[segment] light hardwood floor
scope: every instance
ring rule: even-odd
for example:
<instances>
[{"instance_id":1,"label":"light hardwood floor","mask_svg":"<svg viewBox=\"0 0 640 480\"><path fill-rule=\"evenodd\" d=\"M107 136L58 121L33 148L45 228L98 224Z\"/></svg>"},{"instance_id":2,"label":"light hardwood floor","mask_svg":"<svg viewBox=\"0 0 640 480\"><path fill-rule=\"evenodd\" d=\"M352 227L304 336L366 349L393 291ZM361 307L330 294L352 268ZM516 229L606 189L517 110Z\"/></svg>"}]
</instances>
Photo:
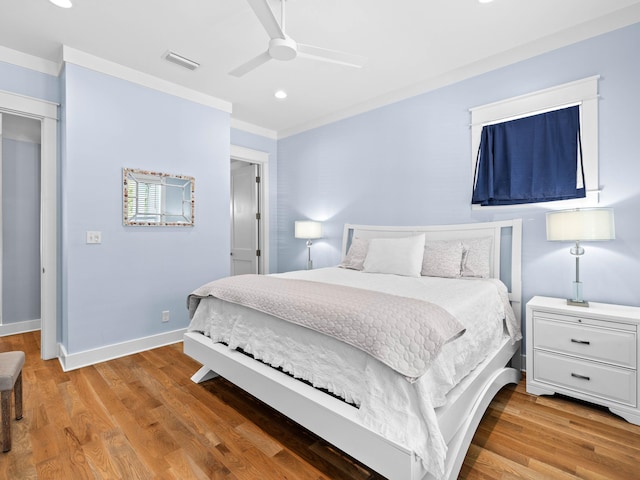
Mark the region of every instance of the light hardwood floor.
<instances>
[{"instance_id":1,"label":"light hardwood floor","mask_svg":"<svg viewBox=\"0 0 640 480\"><path fill-rule=\"evenodd\" d=\"M0 479L120 479L357 480L377 480L381 478L222 379L215 379L196 386L189 379L200 365L183 354L181 344L161 348L65 373L57 361L42 361L39 357L39 332L0 337L0 351L24 350L28 357L23 371L24 391L24 419L18 422L13 421L13 450L0 456ZM640 479L640 427L629 424L604 410L565 399L529 396L521 384L503 389L492 403L474 438L460 476L464 479L576 479Z\"/></svg>"}]
</instances>

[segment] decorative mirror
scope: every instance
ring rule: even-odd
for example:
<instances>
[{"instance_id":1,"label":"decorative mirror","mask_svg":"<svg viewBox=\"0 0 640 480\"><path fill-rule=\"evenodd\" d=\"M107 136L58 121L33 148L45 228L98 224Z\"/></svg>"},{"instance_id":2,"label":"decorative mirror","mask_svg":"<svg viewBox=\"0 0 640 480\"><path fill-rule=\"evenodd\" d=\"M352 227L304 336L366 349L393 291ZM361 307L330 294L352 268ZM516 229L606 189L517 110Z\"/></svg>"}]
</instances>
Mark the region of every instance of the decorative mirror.
<instances>
[{"instance_id":1,"label":"decorative mirror","mask_svg":"<svg viewBox=\"0 0 640 480\"><path fill-rule=\"evenodd\" d=\"M123 168L123 209L124 225L147 226L193 226L195 205L194 194L194 177L175 175L125 168Z\"/></svg>"}]
</instances>

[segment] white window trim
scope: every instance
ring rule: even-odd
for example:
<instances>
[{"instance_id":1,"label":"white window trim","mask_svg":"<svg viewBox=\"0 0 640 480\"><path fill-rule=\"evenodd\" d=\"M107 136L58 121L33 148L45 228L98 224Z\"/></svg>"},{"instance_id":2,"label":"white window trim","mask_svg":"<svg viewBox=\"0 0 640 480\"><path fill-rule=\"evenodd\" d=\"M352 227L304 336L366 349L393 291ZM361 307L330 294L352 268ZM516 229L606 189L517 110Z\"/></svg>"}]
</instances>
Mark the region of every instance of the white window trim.
<instances>
[{"instance_id":1,"label":"white window trim","mask_svg":"<svg viewBox=\"0 0 640 480\"><path fill-rule=\"evenodd\" d=\"M594 206L599 202L598 131L598 81L600 77L596 75L591 77L485 105L471 108L471 165L472 179L474 180L477 156L483 126L503 122L580 104L581 135L583 162L586 184L587 198L549 202L543 202L551 209L560 206L564 208L572 208ZM471 205L474 210L515 208L540 207L539 203L502 206L491 206Z\"/></svg>"}]
</instances>

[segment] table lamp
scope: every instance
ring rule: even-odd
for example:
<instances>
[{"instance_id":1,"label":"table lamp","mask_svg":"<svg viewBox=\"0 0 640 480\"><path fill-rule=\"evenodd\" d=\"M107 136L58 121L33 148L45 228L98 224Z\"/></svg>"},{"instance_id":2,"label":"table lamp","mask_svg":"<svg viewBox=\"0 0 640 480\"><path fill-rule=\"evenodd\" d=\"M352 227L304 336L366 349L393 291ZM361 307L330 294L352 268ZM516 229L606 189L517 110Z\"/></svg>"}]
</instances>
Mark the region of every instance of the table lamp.
<instances>
[{"instance_id":1,"label":"table lamp","mask_svg":"<svg viewBox=\"0 0 640 480\"><path fill-rule=\"evenodd\" d=\"M313 269L313 265L310 253L313 239L321 238L322 234L322 225L320 222L312 221L295 221L295 238L307 239L306 245L307 245L308 253L307 270Z\"/></svg>"},{"instance_id":2,"label":"table lamp","mask_svg":"<svg viewBox=\"0 0 640 480\"><path fill-rule=\"evenodd\" d=\"M602 241L615 239L614 213L612 208L588 208L547 212L546 217L546 223L547 241L575 241L575 246L570 249L570 253L575 256L576 275L573 288L572 298L567 300L567 304L571 305L588 307L589 303L582 298L582 284L579 277L579 264L580 256L584 254L584 249L579 243L583 241Z\"/></svg>"}]
</instances>

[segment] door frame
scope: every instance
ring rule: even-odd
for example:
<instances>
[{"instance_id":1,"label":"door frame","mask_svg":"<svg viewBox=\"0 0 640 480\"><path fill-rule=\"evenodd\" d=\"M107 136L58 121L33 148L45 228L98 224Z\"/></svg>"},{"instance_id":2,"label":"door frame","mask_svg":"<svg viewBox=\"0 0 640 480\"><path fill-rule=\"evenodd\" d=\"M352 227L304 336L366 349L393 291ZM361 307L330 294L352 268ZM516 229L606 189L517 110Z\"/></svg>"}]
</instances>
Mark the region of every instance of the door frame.
<instances>
[{"instance_id":1,"label":"door frame","mask_svg":"<svg viewBox=\"0 0 640 480\"><path fill-rule=\"evenodd\" d=\"M57 167L58 137L57 133L58 121L58 104L56 103L3 91L0 91L0 112L37 119L41 122L41 232L40 236L41 260L41 356L44 360L58 357L57 316L58 307L57 296L57 233L58 219L57 214L58 200Z\"/></svg>"},{"instance_id":2,"label":"door frame","mask_svg":"<svg viewBox=\"0 0 640 480\"><path fill-rule=\"evenodd\" d=\"M260 186L260 192L261 220L259 224L259 247L261 254L258 260L259 264L259 271L262 273L269 273L269 250L270 223L269 206L269 153L231 144L230 149L230 160L236 160L249 163L255 163L260 165L260 173L261 177Z\"/></svg>"}]
</instances>

